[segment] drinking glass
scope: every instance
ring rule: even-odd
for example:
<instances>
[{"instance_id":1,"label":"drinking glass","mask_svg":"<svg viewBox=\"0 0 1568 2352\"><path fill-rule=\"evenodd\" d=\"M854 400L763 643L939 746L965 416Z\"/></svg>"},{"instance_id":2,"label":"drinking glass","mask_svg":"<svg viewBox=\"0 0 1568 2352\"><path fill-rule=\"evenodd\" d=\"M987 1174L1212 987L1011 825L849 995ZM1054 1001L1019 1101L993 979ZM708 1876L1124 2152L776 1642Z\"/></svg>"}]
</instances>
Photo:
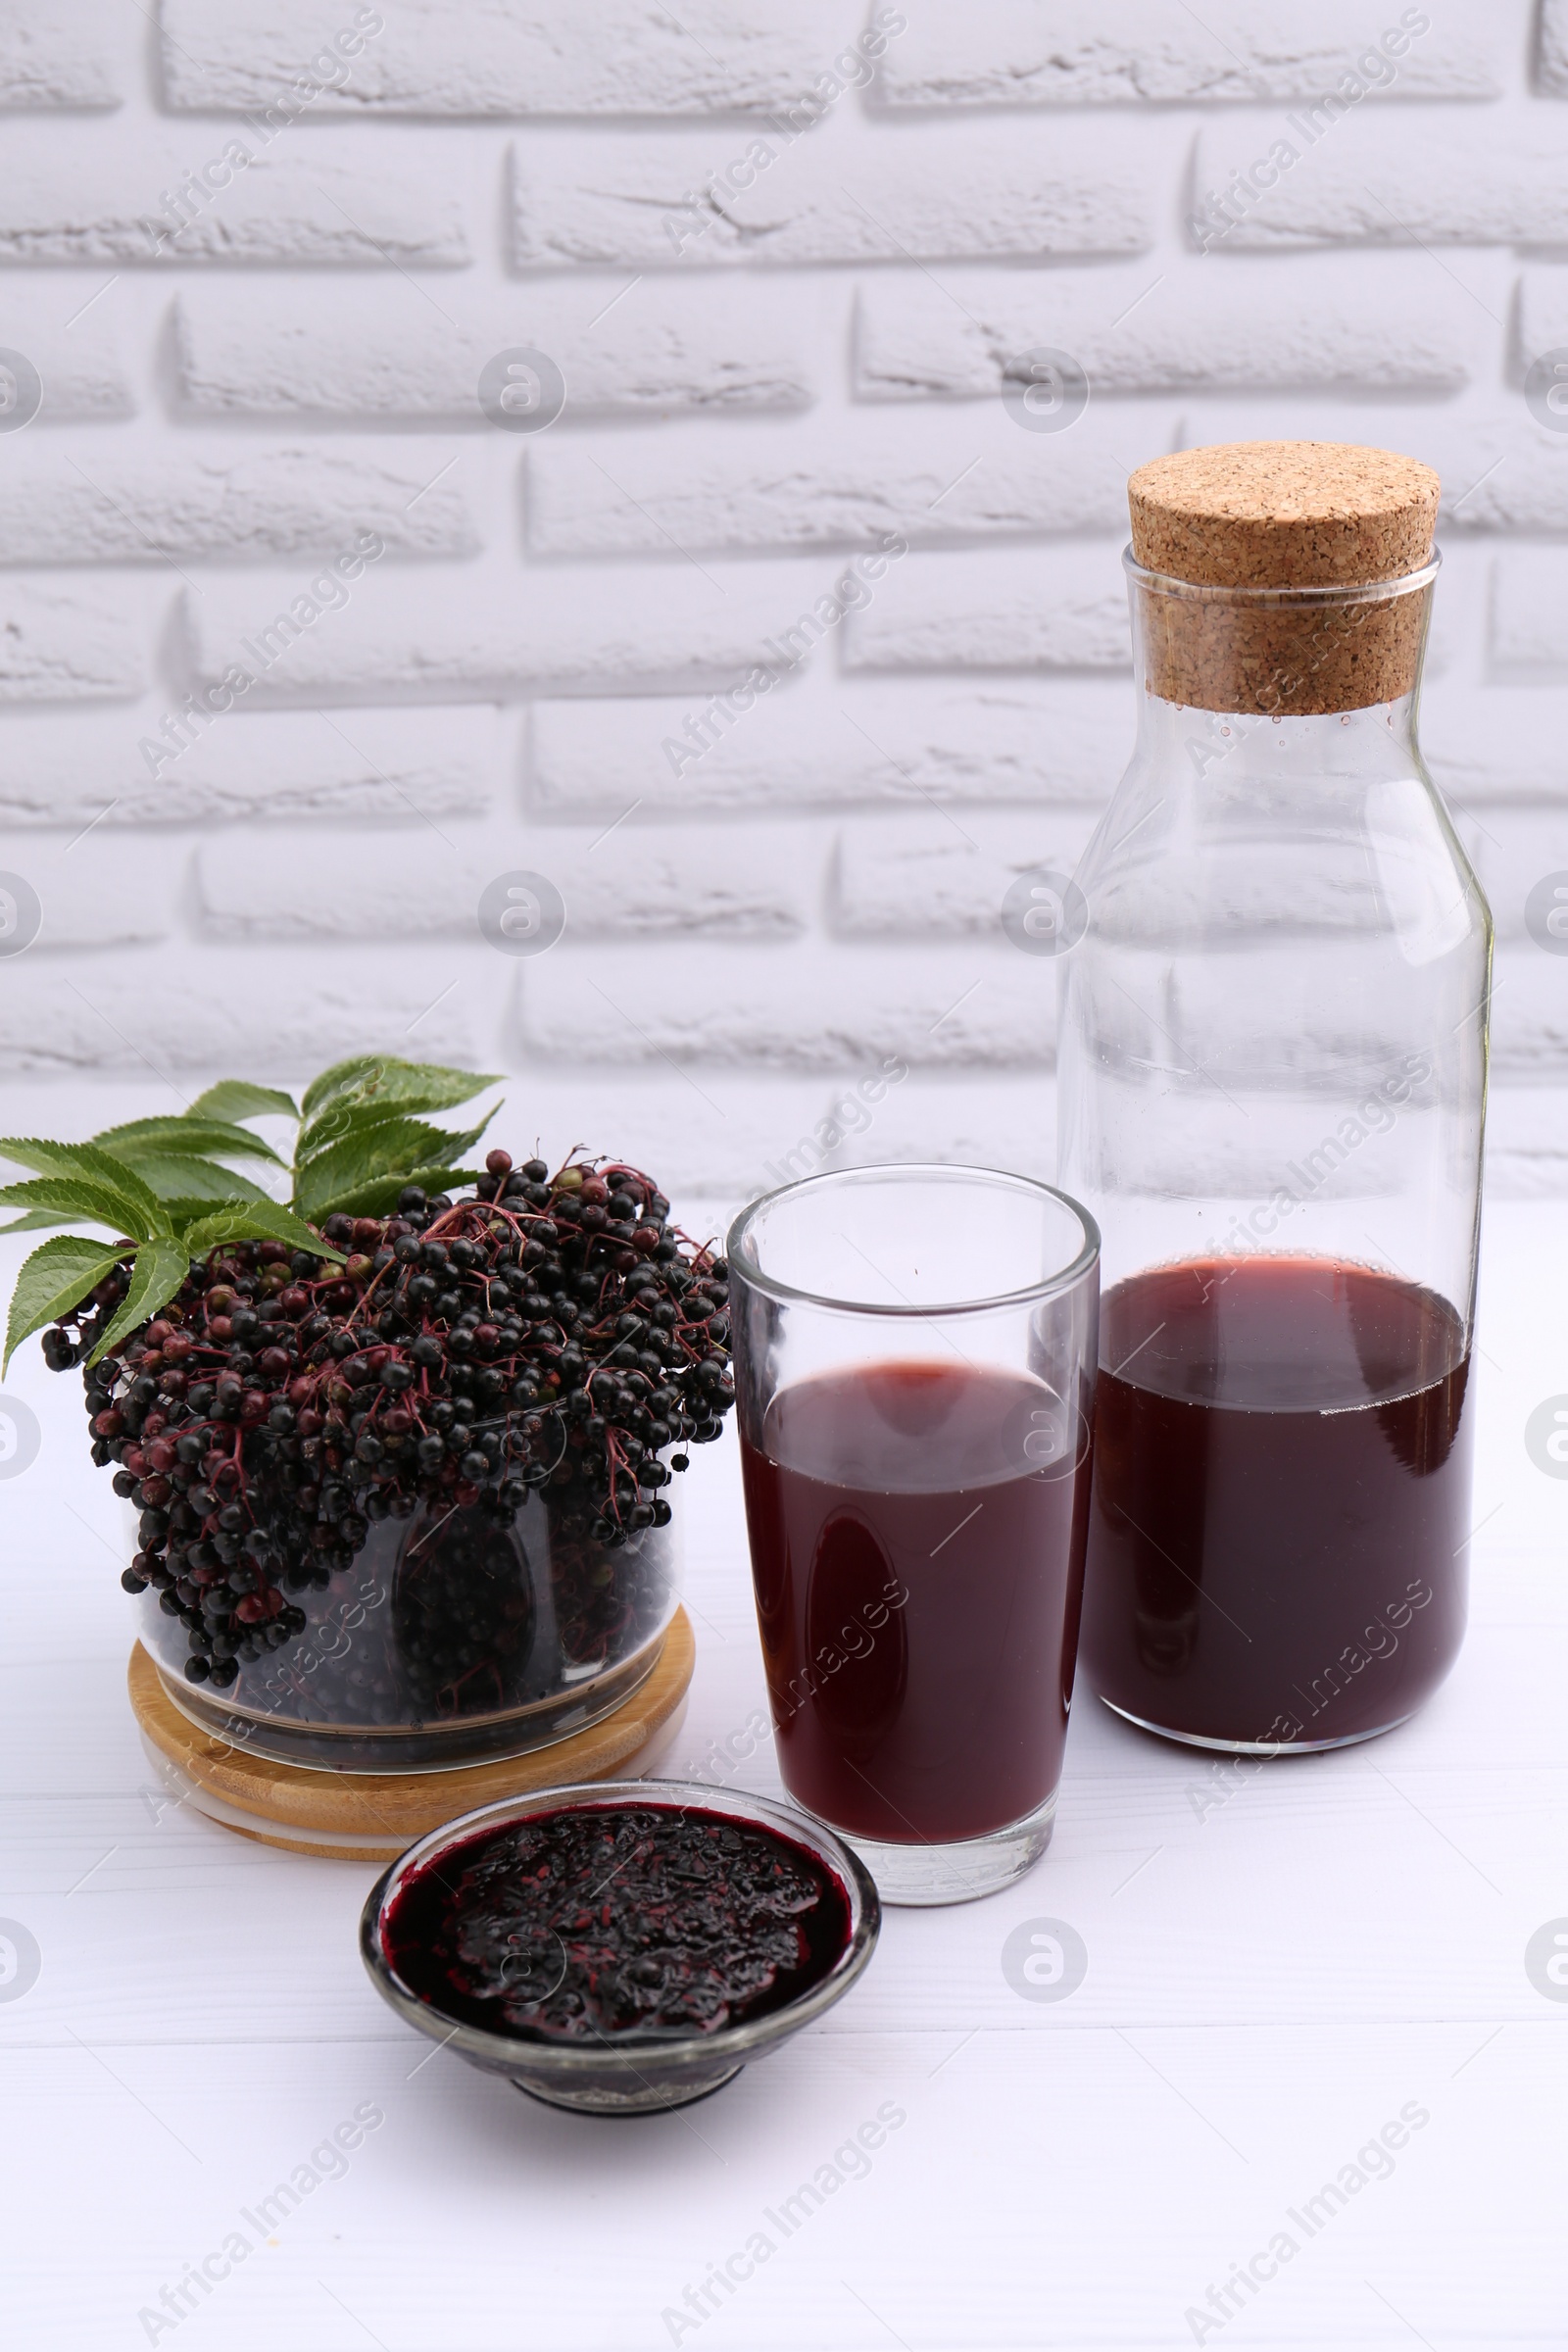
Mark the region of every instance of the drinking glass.
<instances>
[{"instance_id":1,"label":"drinking glass","mask_svg":"<svg viewBox=\"0 0 1568 2352\"><path fill-rule=\"evenodd\" d=\"M819 1174L762 1198L738 1217L728 1239L738 1418L756 1599L782 1781L793 1799L855 1845L888 1902L929 1904L970 1899L1009 1884L1041 1855L1052 1833L1075 1665L1088 1514L1097 1347L1099 1234L1091 1216L1064 1194L1021 1176L975 1167L901 1163Z\"/></svg>"}]
</instances>

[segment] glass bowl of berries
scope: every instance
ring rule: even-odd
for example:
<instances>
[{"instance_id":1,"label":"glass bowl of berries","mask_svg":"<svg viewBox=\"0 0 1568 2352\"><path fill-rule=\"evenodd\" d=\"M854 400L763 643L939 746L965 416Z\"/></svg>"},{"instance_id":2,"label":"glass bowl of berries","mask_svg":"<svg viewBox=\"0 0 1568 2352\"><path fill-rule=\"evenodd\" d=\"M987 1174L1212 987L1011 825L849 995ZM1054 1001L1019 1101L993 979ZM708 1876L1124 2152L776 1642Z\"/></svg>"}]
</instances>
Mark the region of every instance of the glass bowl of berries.
<instances>
[{"instance_id":1,"label":"glass bowl of berries","mask_svg":"<svg viewBox=\"0 0 1568 2352\"><path fill-rule=\"evenodd\" d=\"M618 1790L596 1783L537 1791L482 1808L441 1828L410 1848L371 1889L361 1920L361 1955L377 1989L403 2021L473 2065L553 2105L609 2116L655 2112L703 2098L829 2010L868 1966L881 1926L877 1889L862 1864L829 1829L781 1802L694 1783L648 1780Z\"/></svg>"},{"instance_id":2,"label":"glass bowl of berries","mask_svg":"<svg viewBox=\"0 0 1568 2352\"><path fill-rule=\"evenodd\" d=\"M42 1326L48 1364L81 1368L93 1453L135 1512L134 1546L122 1583L139 1598L140 1635L171 1699L205 1730L278 1762L361 1772L428 1770L525 1753L612 1713L654 1669L678 1602L671 1487L694 1446L717 1438L731 1401L725 1262L671 1225L669 1200L631 1165L575 1156L558 1168L492 1150L480 1172L452 1165L480 1132L443 1134L412 1113L461 1101L486 1083L472 1074L376 1060L325 1072L303 1101L227 1081L185 1115L110 1131L86 1147L0 1141L5 1154L53 1173L0 1192L40 1221L94 1218L133 1241L63 1237L37 1250L18 1278L9 1342ZM288 1205L249 1185L244 1196L214 1204L245 1144L275 1159L244 1121L275 1114L300 1120Z\"/></svg>"}]
</instances>

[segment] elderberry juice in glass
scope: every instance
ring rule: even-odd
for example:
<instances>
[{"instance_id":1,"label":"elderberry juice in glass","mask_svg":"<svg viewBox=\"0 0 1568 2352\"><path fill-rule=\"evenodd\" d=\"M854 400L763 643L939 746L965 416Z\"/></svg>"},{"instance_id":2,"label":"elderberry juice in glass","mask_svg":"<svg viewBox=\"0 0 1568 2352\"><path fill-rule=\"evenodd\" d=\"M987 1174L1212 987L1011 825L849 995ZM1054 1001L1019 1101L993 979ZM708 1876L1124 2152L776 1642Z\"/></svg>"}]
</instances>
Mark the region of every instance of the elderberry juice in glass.
<instances>
[{"instance_id":1,"label":"elderberry juice in glass","mask_svg":"<svg viewBox=\"0 0 1568 2352\"><path fill-rule=\"evenodd\" d=\"M966 1900L1011 1882L1043 1852L1053 1826L1074 1673L1088 1515L1098 1284L1098 1234L1067 1198L1023 1178L979 1169L898 1166L814 1177L754 1204L729 1236L742 1461L756 1597L781 1775L792 1797L855 1844L890 1902Z\"/></svg>"}]
</instances>

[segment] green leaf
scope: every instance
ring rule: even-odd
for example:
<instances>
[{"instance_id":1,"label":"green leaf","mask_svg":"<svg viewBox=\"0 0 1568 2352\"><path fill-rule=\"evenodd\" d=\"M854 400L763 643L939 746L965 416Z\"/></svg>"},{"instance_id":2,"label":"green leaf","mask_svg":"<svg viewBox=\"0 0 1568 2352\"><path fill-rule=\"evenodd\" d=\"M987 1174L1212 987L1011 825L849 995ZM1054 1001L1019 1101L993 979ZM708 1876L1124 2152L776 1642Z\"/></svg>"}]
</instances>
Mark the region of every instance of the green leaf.
<instances>
[{"instance_id":1,"label":"green leaf","mask_svg":"<svg viewBox=\"0 0 1568 2352\"><path fill-rule=\"evenodd\" d=\"M157 1197L133 1168L91 1144L63 1145L38 1139L0 1138L0 1154L56 1178L84 1179L100 1191L118 1194L122 1204L113 1217L97 1220L117 1224L135 1240L170 1231Z\"/></svg>"},{"instance_id":2,"label":"green leaf","mask_svg":"<svg viewBox=\"0 0 1568 2352\"><path fill-rule=\"evenodd\" d=\"M301 1113L290 1096L285 1093L237 1080L227 1080L219 1083L200 1096L190 1107L188 1117L226 1121L241 1120L267 1115L281 1115L297 1120Z\"/></svg>"},{"instance_id":3,"label":"green leaf","mask_svg":"<svg viewBox=\"0 0 1568 2352\"><path fill-rule=\"evenodd\" d=\"M191 1196L170 1196L164 1204L176 1236L182 1236L187 1227L217 1214L221 1207L247 1211L251 1203L242 1196L230 1195L220 1200L205 1197Z\"/></svg>"},{"instance_id":4,"label":"green leaf","mask_svg":"<svg viewBox=\"0 0 1568 2352\"><path fill-rule=\"evenodd\" d=\"M184 1117L143 1119L104 1131L93 1139L95 1145L138 1165L148 1155L226 1153L237 1158L265 1160L280 1166L286 1164L272 1148L244 1128L220 1120Z\"/></svg>"},{"instance_id":5,"label":"green leaf","mask_svg":"<svg viewBox=\"0 0 1568 2352\"><path fill-rule=\"evenodd\" d=\"M87 1361L95 1364L104 1353L151 1318L180 1290L189 1269L190 1256L180 1242L160 1235L147 1241L135 1253L126 1297Z\"/></svg>"},{"instance_id":6,"label":"green leaf","mask_svg":"<svg viewBox=\"0 0 1568 2352\"><path fill-rule=\"evenodd\" d=\"M468 1101L490 1084L501 1082L497 1076L437 1065L416 1064L389 1056L360 1056L340 1063L319 1074L306 1091L302 1103L303 1115L308 1121L332 1102L347 1097L364 1103L383 1102L411 1113L446 1108Z\"/></svg>"},{"instance_id":7,"label":"green leaf","mask_svg":"<svg viewBox=\"0 0 1568 2352\"><path fill-rule=\"evenodd\" d=\"M363 1131L352 1127L344 1138L315 1155L296 1170L295 1205L305 1214L318 1219L337 1206L341 1196L357 1191L376 1179L396 1176L409 1183L414 1169L446 1164L459 1157L483 1131L483 1125L463 1133L450 1133L414 1118L380 1118Z\"/></svg>"},{"instance_id":8,"label":"green leaf","mask_svg":"<svg viewBox=\"0 0 1568 2352\"><path fill-rule=\"evenodd\" d=\"M372 1056L357 1056L330 1066L312 1081L301 1098L301 1115L307 1121L324 1105L344 1094L369 1086L373 1088L385 1066L384 1059Z\"/></svg>"},{"instance_id":9,"label":"green leaf","mask_svg":"<svg viewBox=\"0 0 1568 2352\"><path fill-rule=\"evenodd\" d=\"M97 1223L136 1241L147 1238L146 1221L125 1214L126 1204L122 1195L80 1178L40 1177L0 1188L0 1205L53 1213L59 1220Z\"/></svg>"},{"instance_id":10,"label":"green leaf","mask_svg":"<svg viewBox=\"0 0 1568 2352\"><path fill-rule=\"evenodd\" d=\"M294 1164L299 1169L310 1159L354 1136L369 1135L373 1130L412 1118L415 1114L396 1102L377 1100L366 1103L347 1096L333 1102L300 1131L295 1144Z\"/></svg>"},{"instance_id":11,"label":"green leaf","mask_svg":"<svg viewBox=\"0 0 1568 2352\"><path fill-rule=\"evenodd\" d=\"M20 1269L12 1296L4 1357L0 1373L7 1369L16 1347L32 1333L77 1304L121 1260L123 1253L78 1236L61 1236L35 1250Z\"/></svg>"},{"instance_id":12,"label":"green leaf","mask_svg":"<svg viewBox=\"0 0 1568 2352\"><path fill-rule=\"evenodd\" d=\"M261 1186L216 1161L194 1155L147 1156L137 1162L138 1171L161 1199L167 1214L172 1200L208 1200L212 1203L270 1199Z\"/></svg>"},{"instance_id":13,"label":"green leaf","mask_svg":"<svg viewBox=\"0 0 1568 2352\"><path fill-rule=\"evenodd\" d=\"M343 1253L322 1239L289 1209L274 1201L244 1202L201 1216L181 1228L179 1239L191 1259L203 1256L220 1244L249 1239L274 1239L292 1244L294 1248L336 1262L343 1262Z\"/></svg>"},{"instance_id":14,"label":"green leaf","mask_svg":"<svg viewBox=\"0 0 1568 2352\"><path fill-rule=\"evenodd\" d=\"M381 1103L363 1105L340 1102L326 1110L311 1127L301 1132L295 1154L296 1184L324 1153L351 1142L368 1149L378 1133L396 1128L408 1135L417 1123L412 1113L399 1106ZM423 1124L424 1136L435 1139L424 1148L427 1164L441 1156L456 1157L483 1134L501 1106L499 1102L483 1112L474 1127L454 1132Z\"/></svg>"},{"instance_id":15,"label":"green leaf","mask_svg":"<svg viewBox=\"0 0 1568 2352\"><path fill-rule=\"evenodd\" d=\"M456 1186L472 1184L480 1171L444 1167L419 1168L378 1179L334 1198L326 1213L340 1212L358 1216L380 1216L392 1211L405 1185L417 1185L428 1194L447 1192Z\"/></svg>"},{"instance_id":16,"label":"green leaf","mask_svg":"<svg viewBox=\"0 0 1568 2352\"><path fill-rule=\"evenodd\" d=\"M293 1163L297 1186L300 1171L312 1160L354 1136L390 1123L406 1115L394 1105L364 1106L340 1100L329 1106L314 1121L301 1129L296 1139Z\"/></svg>"},{"instance_id":17,"label":"green leaf","mask_svg":"<svg viewBox=\"0 0 1568 2352\"><path fill-rule=\"evenodd\" d=\"M65 1174L81 1173L80 1152L89 1147L58 1143L45 1139L0 1137L0 1156L11 1159L41 1174Z\"/></svg>"},{"instance_id":18,"label":"green leaf","mask_svg":"<svg viewBox=\"0 0 1568 2352\"><path fill-rule=\"evenodd\" d=\"M59 1213L34 1209L5 1225L0 1225L0 1235L26 1231L52 1228L73 1221Z\"/></svg>"}]
</instances>

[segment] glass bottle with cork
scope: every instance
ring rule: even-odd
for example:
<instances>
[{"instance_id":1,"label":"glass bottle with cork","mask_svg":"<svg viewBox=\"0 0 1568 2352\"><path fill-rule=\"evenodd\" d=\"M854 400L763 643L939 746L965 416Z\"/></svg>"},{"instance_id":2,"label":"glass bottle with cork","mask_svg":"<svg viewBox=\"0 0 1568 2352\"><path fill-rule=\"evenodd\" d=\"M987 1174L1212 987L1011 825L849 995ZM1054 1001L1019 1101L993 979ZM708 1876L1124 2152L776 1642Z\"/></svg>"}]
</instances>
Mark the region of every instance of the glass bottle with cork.
<instances>
[{"instance_id":1,"label":"glass bottle with cork","mask_svg":"<svg viewBox=\"0 0 1568 2352\"><path fill-rule=\"evenodd\" d=\"M1058 1179L1102 1226L1103 1280L1094 1490L1080 1670L1105 1703L1139 1725L1199 1745L1257 1753L1335 1746L1391 1729L1424 1703L1454 1662L1464 1630L1473 1402L1470 1393L1492 938L1490 911L1416 745L1416 695L1434 585L1438 476L1410 458L1335 444L1250 443L1166 456L1131 476L1129 574L1141 721L1135 755L1078 872L1080 937L1063 961L1058 1065Z\"/></svg>"}]
</instances>

